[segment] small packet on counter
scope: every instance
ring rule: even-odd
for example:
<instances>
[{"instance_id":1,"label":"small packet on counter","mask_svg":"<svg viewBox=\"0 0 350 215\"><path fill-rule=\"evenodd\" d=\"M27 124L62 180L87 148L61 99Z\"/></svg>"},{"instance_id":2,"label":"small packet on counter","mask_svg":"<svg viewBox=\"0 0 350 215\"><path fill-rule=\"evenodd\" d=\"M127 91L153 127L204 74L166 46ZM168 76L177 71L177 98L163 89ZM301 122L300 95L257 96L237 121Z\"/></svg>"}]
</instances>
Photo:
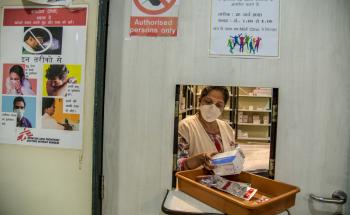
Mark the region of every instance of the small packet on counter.
<instances>
[{"instance_id":1,"label":"small packet on counter","mask_svg":"<svg viewBox=\"0 0 350 215\"><path fill-rule=\"evenodd\" d=\"M213 187L220 190L228 193L235 196L246 200L250 200L255 194L258 190L251 187L250 188L250 184L240 182L236 182L228 180L220 176L216 175L208 175L200 180L200 183L210 187Z\"/></svg>"},{"instance_id":2,"label":"small packet on counter","mask_svg":"<svg viewBox=\"0 0 350 215\"><path fill-rule=\"evenodd\" d=\"M243 168L244 160L245 156L239 146L235 150L217 154L213 156L211 161L214 166L215 164L215 168L213 170L215 174L215 175L226 176L224 175L229 175L240 174Z\"/></svg>"}]
</instances>

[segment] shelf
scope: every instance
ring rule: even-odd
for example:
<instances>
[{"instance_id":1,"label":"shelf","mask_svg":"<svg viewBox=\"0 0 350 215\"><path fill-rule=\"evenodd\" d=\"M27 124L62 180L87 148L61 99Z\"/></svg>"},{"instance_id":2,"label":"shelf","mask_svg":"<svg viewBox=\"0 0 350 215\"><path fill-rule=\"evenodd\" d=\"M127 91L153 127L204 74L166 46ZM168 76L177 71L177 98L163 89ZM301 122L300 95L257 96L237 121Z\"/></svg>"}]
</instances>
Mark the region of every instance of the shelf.
<instances>
[{"instance_id":1,"label":"shelf","mask_svg":"<svg viewBox=\"0 0 350 215\"><path fill-rule=\"evenodd\" d=\"M233 111L233 109L229 108L225 108L224 111ZM197 108L194 109L199 110L198 106Z\"/></svg>"},{"instance_id":2,"label":"shelf","mask_svg":"<svg viewBox=\"0 0 350 215\"><path fill-rule=\"evenodd\" d=\"M180 114L185 113L188 111L190 111L194 109L195 108L187 108L189 109L180 110L179 112Z\"/></svg>"},{"instance_id":3,"label":"shelf","mask_svg":"<svg viewBox=\"0 0 350 215\"><path fill-rule=\"evenodd\" d=\"M272 96L267 96L269 95L263 96L257 96L243 95L239 95L239 97L243 97L256 98L272 98Z\"/></svg>"},{"instance_id":4,"label":"shelf","mask_svg":"<svg viewBox=\"0 0 350 215\"><path fill-rule=\"evenodd\" d=\"M239 112L268 112L268 113L272 111L270 110L256 110L242 109L238 109Z\"/></svg>"},{"instance_id":5,"label":"shelf","mask_svg":"<svg viewBox=\"0 0 350 215\"><path fill-rule=\"evenodd\" d=\"M248 140L263 141L270 141L270 138L269 137L263 138L265 137L239 137L238 135L237 140Z\"/></svg>"},{"instance_id":6,"label":"shelf","mask_svg":"<svg viewBox=\"0 0 350 215\"><path fill-rule=\"evenodd\" d=\"M238 123L238 125L251 126L271 126L271 124L260 124L246 123Z\"/></svg>"}]
</instances>

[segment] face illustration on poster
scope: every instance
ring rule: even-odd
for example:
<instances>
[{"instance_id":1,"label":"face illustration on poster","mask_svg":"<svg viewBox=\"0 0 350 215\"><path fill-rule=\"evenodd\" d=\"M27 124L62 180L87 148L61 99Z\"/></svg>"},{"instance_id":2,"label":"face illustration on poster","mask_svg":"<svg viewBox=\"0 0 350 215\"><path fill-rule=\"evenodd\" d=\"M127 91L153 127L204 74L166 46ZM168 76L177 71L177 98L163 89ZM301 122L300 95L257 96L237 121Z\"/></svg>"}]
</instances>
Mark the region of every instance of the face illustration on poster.
<instances>
[{"instance_id":1,"label":"face illustration on poster","mask_svg":"<svg viewBox=\"0 0 350 215\"><path fill-rule=\"evenodd\" d=\"M16 127L36 128L36 99L35 97L19 96L5 96L5 94L2 98L2 112L13 112L17 114L16 123Z\"/></svg>"},{"instance_id":2,"label":"face illustration on poster","mask_svg":"<svg viewBox=\"0 0 350 215\"><path fill-rule=\"evenodd\" d=\"M80 88L81 70L81 65L63 64L46 64L42 67L44 68L43 77L43 96L53 96L68 97L73 95L77 88ZM74 86L75 90L72 89Z\"/></svg>"},{"instance_id":3,"label":"face illustration on poster","mask_svg":"<svg viewBox=\"0 0 350 215\"><path fill-rule=\"evenodd\" d=\"M59 55L61 54L62 40L62 34L63 30L62 27L44 27L38 26L34 27L24 27L23 47L22 54L46 54Z\"/></svg>"},{"instance_id":4,"label":"face illustration on poster","mask_svg":"<svg viewBox=\"0 0 350 215\"><path fill-rule=\"evenodd\" d=\"M3 67L3 87L2 92L3 94L12 95L36 95L37 80L35 79L30 79L26 78L25 71L25 65L23 64L4 64Z\"/></svg>"},{"instance_id":5,"label":"face illustration on poster","mask_svg":"<svg viewBox=\"0 0 350 215\"><path fill-rule=\"evenodd\" d=\"M79 114L71 114L63 113L63 99L61 98L45 97L42 100L42 110L41 125L43 129L47 129L66 130L75 131L79 130L78 123L79 125L80 118Z\"/></svg>"}]
</instances>

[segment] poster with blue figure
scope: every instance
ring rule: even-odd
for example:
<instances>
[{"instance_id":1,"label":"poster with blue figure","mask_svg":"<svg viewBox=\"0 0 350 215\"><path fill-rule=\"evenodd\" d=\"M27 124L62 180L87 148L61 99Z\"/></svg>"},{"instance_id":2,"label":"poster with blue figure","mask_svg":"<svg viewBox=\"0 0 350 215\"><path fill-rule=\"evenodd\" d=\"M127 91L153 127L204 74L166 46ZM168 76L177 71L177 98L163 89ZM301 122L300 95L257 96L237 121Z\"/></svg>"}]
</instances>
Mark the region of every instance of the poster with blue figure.
<instances>
[{"instance_id":1,"label":"poster with blue figure","mask_svg":"<svg viewBox=\"0 0 350 215\"><path fill-rule=\"evenodd\" d=\"M36 98L34 97L20 96L3 96L2 99L2 112L13 112L17 114L17 124L16 122L17 127L35 128L36 126Z\"/></svg>"}]
</instances>

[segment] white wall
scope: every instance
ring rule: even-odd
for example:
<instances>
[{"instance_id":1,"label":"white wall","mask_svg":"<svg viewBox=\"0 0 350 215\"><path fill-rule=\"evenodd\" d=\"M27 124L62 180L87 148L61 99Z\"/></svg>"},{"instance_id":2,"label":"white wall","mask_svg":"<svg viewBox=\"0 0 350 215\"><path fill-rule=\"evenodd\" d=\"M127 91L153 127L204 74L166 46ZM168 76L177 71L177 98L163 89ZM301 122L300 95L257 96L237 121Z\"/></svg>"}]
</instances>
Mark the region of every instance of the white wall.
<instances>
[{"instance_id":1,"label":"white wall","mask_svg":"<svg viewBox=\"0 0 350 215\"><path fill-rule=\"evenodd\" d=\"M88 34L85 83L84 112L83 141L83 150L79 151L75 150L70 150L42 148L13 145L0 145L0 215L86 215L91 214L92 166L92 149L93 113L95 70L95 61L97 22L98 1L94 0L81 0L74 3L88 3L89 7ZM0 6L21 5L23 1L15 0L0 0ZM2 12L0 12L0 17L2 17Z\"/></svg>"},{"instance_id":2,"label":"white wall","mask_svg":"<svg viewBox=\"0 0 350 215\"><path fill-rule=\"evenodd\" d=\"M106 197L104 203L104 215L127 214L159 214L162 199L167 189L171 187L174 101L175 84L179 83L278 87L280 92L277 147L276 175L277 179L300 186L302 190L297 199L297 205L292 212L299 215L309 214L306 202L309 192L316 191L321 195L330 195L333 190L332 176L342 173L349 168L350 116L349 106L350 78L350 1L344 0L305 0L281 1L280 59L260 59L208 58L209 25L210 21L210 0L182 0L180 5L178 38L128 38L128 29L131 6L130 1L116 1L111 1L109 39L105 118L105 155ZM342 156L336 166L327 163L327 159L334 159ZM346 176L336 181L343 189L346 184ZM323 177L318 177L318 172L330 172Z\"/></svg>"}]
</instances>

